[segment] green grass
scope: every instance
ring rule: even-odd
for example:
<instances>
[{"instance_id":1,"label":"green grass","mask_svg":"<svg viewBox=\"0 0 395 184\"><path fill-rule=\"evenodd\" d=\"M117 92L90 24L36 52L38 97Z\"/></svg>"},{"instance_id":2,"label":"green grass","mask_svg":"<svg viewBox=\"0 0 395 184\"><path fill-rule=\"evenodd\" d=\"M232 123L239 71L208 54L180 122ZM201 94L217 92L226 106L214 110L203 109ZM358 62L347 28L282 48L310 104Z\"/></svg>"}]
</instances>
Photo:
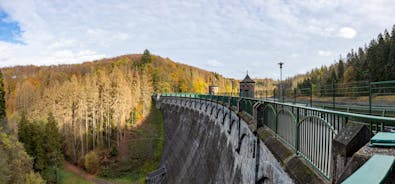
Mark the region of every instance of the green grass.
<instances>
[{"instance_id":1,"label":"green grass","mask_svg":"<svg viewBox=\"0 0 395 184\"><path fill-rule=\"evenodd\" d=\"M83 178L82 177L70 172L63 170L65 169L60 169L59 172L60 182L58 183L63 184L93 184L92 182L88 181Z\"/></svg>"},{"instance_id":2,"label":"green grass","mask_svg":"<svg viewBox=\"0 0 395 184\"><path fill-rule=\"evenodd\" d=\"M147 176L143 173L138 173L134 172L132 173L121 177L113 178L104 178L104 177L101 179L105 179L107 181L117 184L129 184L131 183L136 184L145 183L145 176Z\"/></svg>"},{"instance_id":3,"label":"green grass","mask_svg":"<svg viewBox=\"0 0 395 184\"><path fill-rule=\"evenodd\" d=\"M127 159L120 160L113 163L102 174L101 178L111 182L119 184L134 183L145 183L145 178L148 173L156 170L159 166L164 144L164 131L163 116L160 110L156 109L152 104L149 114L140 126L132 130L132 135L128 143L128 150Z\"/></svg>"}]
</instances>

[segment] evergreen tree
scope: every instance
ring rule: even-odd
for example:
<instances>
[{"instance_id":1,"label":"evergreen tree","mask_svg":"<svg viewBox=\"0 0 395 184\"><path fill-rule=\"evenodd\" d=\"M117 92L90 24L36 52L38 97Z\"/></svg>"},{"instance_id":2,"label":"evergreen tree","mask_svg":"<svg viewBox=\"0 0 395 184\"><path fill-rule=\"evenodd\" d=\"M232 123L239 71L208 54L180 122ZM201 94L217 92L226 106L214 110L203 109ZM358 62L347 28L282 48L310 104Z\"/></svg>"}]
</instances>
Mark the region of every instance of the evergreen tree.
<instances>
[{"instance_id":1,"label":"evergreen tree","mask_svg":"<svg viewBox=\"0 0 395 184\"><path fill-rule=\"evenodd\" d=\"M390 74L389 78L390 80L394 80L395 78L395 24L392 29L390 41L390 45L389 43L390 49L388 63L386 67L391 70L389 71L391 72L387 72Z\"/></svg>"},{"instance_id":2,"label":"evergreen tree","mask_svg":"<svg viewBox=\"0 0 395 184\"><path fill-rule=\"evenodd\" d=\"M332 81L337 82L335 83L342 82L348 83L357 81L376 81L395 80L395 24L390 33L386 30L375 39L371 40L368 46L360 47L357 51L351 50L347 55L346 61L340 58L338 62L330 66L329 70L319 73L315 72L319 69L314 69L309 73L305 74L306 79L311 77L313 84L321 83L323 86L331 85ZM321 86L321 91L325 92L325 87ZM347 89L350 93L351 89Z\"/></svg>"},{"instance_id":3,"label":"evergreen tree","mask_svg":"<svg viewBox=\"0 0 395 184\"><path fill-rule=\"evenodd\" d=\"M331 85L333 81L334 82L337 82L338 80L338 78L334 67L331 67L330 69L331 75L330 73L330 77L327 82L327 85Z\"/></svg>"},{"instance_id":4,"label":"evergreen tree","mask_svg":"<svg viewBox=\"0 0 395 184\"><path fill-rule=\"evenodd\" d=\"M44 136L43 133L44 133L43 129L42 124L41 122L34 122L29 124L29 131L31 131L31 135L30 139L32 139L31 147L32 147L33 152L31 156L34 157L34 163L33 168L37 171L41 173L45 170L46 166L46 155L44 147L44 139L43 141Z\"/></svg>"},{"instance_id":5,"label":"evergreen tree","mask_svg":"<svg viewBox=\"0 0 395 184\"><path fill-rule=\"evenodd\" d=\"M152 58L150 53L149 50L145 49L143 54L141 58L141 61L143 65L144 65L148 64L152 62Z\"/></svg>"},{"instance_id":6,"label":"evergreen tree","mask_svg":"<svg viewBox=\"0 0 395 184\"><path fill-rule=\"evenodd\" d=\"M31 148L30 149L31 142L30 144L31 139L29 137L30 130L29 129L29 123L26 117L25 113L22 113L21 118L19 121L18 126L18 138L20 142L24 143L24 145L26 152L30 155L32 155L33 152Z\"/></svg>"},{"instance_id":7,"label":"evergreen tree","mask_svg":"<svg viewBox=\"0 0 395 184\"><path fill-rule=\"evenodd\" d=\"M54 182L54 183L58 182L58 169L62 164L63 158L61 150L62 141L61 139L61 135L59 131L57 123L52 113L49 113L48 116L47 120L47 124L45 126L45 134L44 138L46 143L44 147L46 155L46 166L45 170L44 175L48 182Z\"/></svg>"},{"instance_id":8,"label":"evergreen tree","mask_svg":"<svg viewBox=\"0 0 395 184\"><path fill-rule=\"evenodd\" d=\"M344 63L342 59L340 59L338 65L338 71L337 75L340 82L343 78L343 77L345 70Z\"/></svg>"},{"instance_id":9,"label":"evergreen tree","mask_svg":"<svg viewBox=\"0 0 395 184\"><path fill-rule=\"evenodd\" d=\"M3 80L3 76L1 70L0 73L0 123L1 121L0 128L1 126L5 128L7 124L6 121L6 110L5 97L5 93Z\"/></svg>"},{"instance_id":10,"label":"evergreen tree","mask_svg":"<svg viewBox=\"0 0 395 184\"><path fill-rule=\"evenodd\" d=\"M38 172L50 183L58 183L57 169L60 167L63 160L61 149L61 136L54 117L51 112L48 116L48 121L46 125L42 122L37 122L29 123L24 113L23 113L20 121L19 122L18 136L20 141L24 143L24 147L26 151L33 159L33 169Z\"/></svg>"}]
</instances>

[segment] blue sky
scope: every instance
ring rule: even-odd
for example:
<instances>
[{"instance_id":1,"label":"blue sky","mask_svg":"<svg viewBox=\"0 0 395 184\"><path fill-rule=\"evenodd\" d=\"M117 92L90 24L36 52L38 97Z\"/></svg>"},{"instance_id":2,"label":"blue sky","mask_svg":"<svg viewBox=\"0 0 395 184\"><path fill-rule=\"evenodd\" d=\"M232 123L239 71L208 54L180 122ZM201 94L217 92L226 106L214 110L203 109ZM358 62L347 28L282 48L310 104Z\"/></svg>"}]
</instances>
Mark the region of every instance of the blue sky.
<instances>
[{"instance_id":1,"label":"blue sky","mask_svg":"<svg viewBox=\"0 0 395 184\"><path fill-rule=\"evenodd\" d=\"M5 12L0 9L0 40L6 42L17 43L21 43L21 41L17 39L20 38L21 32L21 30L19 25L17 22L10 20L9 21L9 17L6 12Z\"/></svg>"},{"instance_id":2,"label":"blue sky","mask_svg":"<svg viewBox=\"0 0 395 184\"><path fill-rule=\"evenodd\" d=\"M331 64L342 55L367 43L386 29L390 30L395 23L395 0L349 0L345 1L335 0L299 0L295 1L255 0L134 0L127 1L91 0L76 0L63 1L53 0L44 1L24 0L0 0L0 67L27 64L46 65L53 64L74 63L132 53L140 53L146 48L155 54L180 62L220 73L228 77L243 78L247 69L252 77L268 77L277 79L279 75L278 61L284 62L284 77L306 72L315 67Z\"/></svg>"}]
</instances>

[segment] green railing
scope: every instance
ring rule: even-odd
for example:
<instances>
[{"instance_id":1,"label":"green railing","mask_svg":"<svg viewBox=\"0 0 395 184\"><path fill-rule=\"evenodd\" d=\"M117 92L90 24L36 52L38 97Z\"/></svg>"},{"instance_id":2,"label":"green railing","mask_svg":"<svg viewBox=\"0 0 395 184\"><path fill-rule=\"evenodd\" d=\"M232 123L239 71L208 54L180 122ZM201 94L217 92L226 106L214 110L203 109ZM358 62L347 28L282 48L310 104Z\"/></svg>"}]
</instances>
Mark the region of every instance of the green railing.
<instances>
[{"instance_id":1,"label":"green railing","mask_svg":"<svg viewBox=\"0 0 395 184\"><path fill-rule=\"evenodd\" d=\"M345 83L338 83L326 84L326 85L306 83L305 86L299 86L295 88L286 87L280 94L280 89L268 90L259 90L255 91L255 97L268 100L300 104L305 104L310 106L317 107L339 111L368 114L391 117L395 117L395 80L391 81L381 81L377 82L361 81Z\"/></svg>"},{"instance_id":2,"label":"green railing","mask_svg":"<svg viewBox=\"0 0 395 184\"><path fill-rule=\"evenodd\" d=\"M169 96L207 100L225 105L235 110L243 111L253 117L256 110L257 128L264 126L271 130L277 138L293 149L295 154L300 156L313 166L318 172L328 179L331 178L331 160L332 141L343 127L355 123L360 123L369 125L372 135L378 131L383 131L386 129L391 129L395 127L395 118L345 112L312 107L290 103L286 103L270 100L232 96L199 94L187 93L174 93L170 94L160 94L163 96Z\"/></svg>"}]
</instances>

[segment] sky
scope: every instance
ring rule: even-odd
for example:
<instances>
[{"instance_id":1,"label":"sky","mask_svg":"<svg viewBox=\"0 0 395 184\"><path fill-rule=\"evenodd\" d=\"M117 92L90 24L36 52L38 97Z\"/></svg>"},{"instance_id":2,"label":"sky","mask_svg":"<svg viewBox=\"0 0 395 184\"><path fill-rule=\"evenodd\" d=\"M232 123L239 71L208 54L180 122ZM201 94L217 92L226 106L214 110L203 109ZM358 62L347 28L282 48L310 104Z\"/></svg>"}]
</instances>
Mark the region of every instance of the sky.
<instances>
[{"instance_id":1,"label":"sky","mask_svg":"<svg viewBox=\"0 0 395 184\"><path fill-rule=\"evenodd\" d=\"M395 22L395 0L238 0L121 0L117 1L103 0L0 0L0 67L31 64L40 65L81 63L82 62L134 53L141 53L148 48L151 53L183 63L219 73L225 76L240 79L244 77L247 70L252 78L269 78L278 79L280 71L277 63L284 62L283 71L283 78L307 72L313 68L331 64L351 50L365 45L386 29L391 30Z\"/></svg>"}]
</instances>

